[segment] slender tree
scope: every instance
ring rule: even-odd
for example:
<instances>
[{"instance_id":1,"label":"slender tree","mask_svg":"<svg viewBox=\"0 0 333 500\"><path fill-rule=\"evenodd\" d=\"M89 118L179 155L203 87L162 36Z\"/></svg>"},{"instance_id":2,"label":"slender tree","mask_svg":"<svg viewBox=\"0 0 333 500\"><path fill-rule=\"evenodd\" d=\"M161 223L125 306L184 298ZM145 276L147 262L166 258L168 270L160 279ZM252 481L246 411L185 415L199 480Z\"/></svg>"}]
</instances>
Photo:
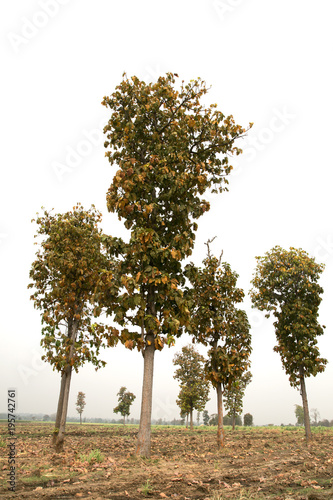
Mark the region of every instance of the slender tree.
<instances>
[{"instance_id":1,"label":"slender tree","mask_svg":"<svg viewBox=\"0 0 333 500\"><path fill-rule=\"evenodd\" d=\"M295 404L295 415L297 419L297 425L301 425L303 426L305 422L304 414L304 410L303 406Z\"/></svg>"},{"instance_id":2,"label":"slender tree","mask_svg":"<svg viewBox=\"0 0 333 500\"><path fill-rule=\"evenodd\" d=\"M79 204L72 211L62 214L53 214L44 210L44 216L39 216L36 220L39 227L36 236L42 237L36 260L32 265L29 277L34 281L27 287L36 289L31 297L34 302L34 306L42 311L42 336L41 345L46 350L42 358L50 363L61 375L61 384L53 440L56 449L59 453L63 447L72 369L76 371L87 361L92 362L97 369L106 364L97 358L102 345L114 345L117 341L117 330L91 320L94 313L94 295L98 284L100 289L105 288L112 294L112 261L108 258L105 247L105 238L98 226L102 215L93 207L86 212Z\"/></svg>"},{"instance_id":3,"label":"slender tree","mask_svg":"<svg viewBox=\"0 0 333 500\"><path fill-rule=\"evenodd\" d=\"M177 75L169 73L154 83L146 83L135 77L129 79L126 75L110 97L104 97L102 104L110 108L112 114L105 128L107 139L104 145L109 149L106 154L111 164L117 164L118 168L107 195L108 210L117 213L131 233L129 243L121 246L122 260L120 272L124 292L110 309L115 312L115 320L123 327L121 336L126 346L131 349L135 347L143 352L144 368L140 423L137 447L137 454L150 457L151 415L154 359L155 351L173 343L175 336L179 336L189 321L189 309L181 288L185 282L181 261L192 253L197 225L195 220L209 210L210 204L201 197L209 188L214 192L222 192L228 182L227 177L232 168L228 162L228 155L242 152L234 144L236 139L244 135L246 130L235 124L232 116L225 116L217 110L215 104L206 109L200 102L207 91L205 83L199 79L187 83L181 82L178 91L175 87Z\"/></svg>"},{"instance_id":4,"label":"slender tree","mask_svg":"<svg viewBox=\"0 0 333 500\"><path fill-rule=\"evenodd\" d=\"M85 393L81 392L79 392L77 396L76 407L76 409L80 416L80 426L82 423L82 414L84 410L85 404L86 406L85 397Z\"/></svg>"},{"instance_id":5,"label":"slender tree","mask_svg":"<svg viewBox=\"0 0 333 500\"><path fill-rule=\"evenodd\" d=\"M190 416L190 429L193 430L193 410L202 411L209 399L209 384L204 377L204 366L205 358L198 353L193 346L189 345L182 348L182 352L174 355L173 364L180 367L175 370L174 378L180 382L180 390L177 401L177 404L180 408L182 413L185 413Z\"/></svg>"},{"instance_id":6,"label":"slender tree","mask_svg":"<svg viewBox=\"0 0 333 500\"><path fill-rule=\"evenodd\" d=\"M216 389L217 397L218 422L217 439L218 448L224 445L223 412L222 396L224 391L230 387L233 381L238 380L242 374L249 367L249 356L251 352L251 345L250 327L245 311L235 309L235 305L243 300L244 291L236 287L238 275L231 271L229 263L221 263L222 254L219 259L211 255L209 246L212 240L207 241L208 256L203 262L203 268L197 268L191 263L186 268L186 274L192 286L186 292L191 304L192 319L189 330L197 341L211 347L208 353L209 358L205 367L206 375Z\"/></svg>"},{"instance_id":7,"label":"slender tree","mask_svg":"<svg viewBox=\"0 0 333 500\"><path fill-rule=\"evenodd\" d=\"M136 397L134 394L126 390L126 387L122 386L117 394L118 398L118 404L113 410L114 413L120 413L123 417L123 423L125 426L126 420L126 416L128 417L130 414L130 408Z\"/></svg>"},{"instance_id":8,"label":"slender tree","mask_svg":"<svg viewBox=\"0 0 333 500\"><path fill-rule=\"evenodd\" d=\"M207 426L209 422L209 414L207 410L204 410L203 413L203 422L205 426Z\"/></svg>"},{"instance_id":9,"label":"slender tree","mask_svg":"<svg viewBox=\"0 0 333 500\"><path fill-rule=\"evenodd\" d=\"M233 381L227 390L225 391L224 400L225 407L228 413L231 418L231 424L233 431L235 429L236 421L237 416L241 415L243 408L243 400L246 387L252 381L252 375L249 371L243 374L242 374L240 378Z\"/></svg>"},{"instance_id":10,"label":"slender tree","mask_svg":"<svg viewBox=\"0 0 333 500\"><path fill-rule=\"evenodd\" d=\"M320 357L319 350L317 346L317 337L322 335L325 327L318 324L318 314L323 288L317 283L325 265L317 264L304 250L291 247L288 252L277 245L262 257L257 257L257 265L252 283L251 297L254 306L261 310L267 310L267 318L272 313L276 320L274 324L277 342L274 350L280 354L283 366L289 376L290 386L300 389L304 412L304 421L307 443L311 438L310 419L305 382L305 378L324 371L327 360Z\"/></svg>"}]
</instances>

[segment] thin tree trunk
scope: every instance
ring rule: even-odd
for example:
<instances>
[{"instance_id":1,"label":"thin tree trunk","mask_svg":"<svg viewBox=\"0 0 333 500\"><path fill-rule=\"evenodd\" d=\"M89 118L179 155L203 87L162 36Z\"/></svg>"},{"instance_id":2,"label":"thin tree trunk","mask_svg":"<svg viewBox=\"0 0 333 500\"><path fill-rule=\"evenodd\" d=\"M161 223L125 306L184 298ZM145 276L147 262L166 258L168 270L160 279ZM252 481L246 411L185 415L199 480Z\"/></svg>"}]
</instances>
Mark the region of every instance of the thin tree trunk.
<instances>
[{"instance_id":1,"label":"thin tree trunk","mask_svg":"<svg viewBox=\"0 0 333 500\"><path fill-rule=\"evenodd\" d=\"M235 428L235 421L236 419L235 414L233 414L232 419L232 429L234 432Z\"/></svg>"},{"instance_id":2,"label":"thin tree trunk","mask_svg":"<svg viewBox=\"0 0 333 500\"><path fill-rule=\"evenodd\" d=\"M310 420L308 403L306 389L305 382L303 366L300 369L300 390L302 399L304 414L304 423L305 429L306 439L307 445L311 439L311 433Z\"/></svg>"},{"instance_id":3,"label":"thin tree trunk","mask_svg":"<svg viewBox=\"0 0 333 500\"><path fill-rule=\"evenodd\" d=\"M59 429L55 445L56 451L58 453L63 451L64 438L67 414L70 389L70 385L72 372L72 367L70 366L67 373L66 382L64 393L63 405Z\"/></svg>"},{"instance_id":4,"label":"thin tree trunk","mask_svg":"<svg viewBox=\"0 0 333 500\"><path fill-rule=\"evenodd\" d=\"M224 446L224 434L223 419L223 415L222 394L222 386L220 382L218 382L216 386L217 394L217 399L218 419L217 440L218 449L219 449Z\"/></svg>"},{"instance_id":5,"label":"thin tree trunk","mask_svg":"<svg viewBox=\"0 0 333 500\"><path fill-rule=\"evenodd\" d=\"M57 410L56 418L55 422L55 426L52 437L52 445L54 446L56 442L58 432L59 432L60 423L63 405L64 392L66 383L66 374L67 373L63 372L61 378L61 383L59 396Z\"/></svg>"},{"instance_id":6,"label":"thin tree trunk","mask_svg":"<svg viewBox=\"0 0 333 500\"><path fill-rule=\"evenodd\" d=\"M75 343L77 334L78 326L77 321L69 321L68 330L69 336L72 342L69 351L67 358L67 365L64 371L64 378L65 376L64 385L63 390L62 405L59 397L59 401L61 408L59 427L57 427L59 430L56 435L55 443L55 449L57 453L61 452L63 449L66 421L67 416L69 395L71 379L72 371L72 366L70 363L75 351ZM57 416L58 419L58 413Z\"/></svg>"},{"instance_id":7,"label":"thin tree trunk","mask_svg":"<svg viewBox=\"0 0 333 500\"><path fill-rule=\"evenodd\" d=\"M126 421L125 422L126 417L125 414L123 417L123 424L125 427Z\"/></svg>"},{"instance_id":8,"label":"thin tree trunk","mask_svg":"<svg viewBox=\"0 0 333 500\"><path fill-rule=\"evenodd\" d=\"M151 437L151 423L152 401L153 382L154 360L155 349L154 340L154 334L147 334L146 338L147 342L144 352L144 369L142 393L141 410L140 421L136 453L138 455L149 458L150 457Z\"/></svg>"},{"instance_id":9,"label":"thin tree trunk","mask_svg":"<svg viewBox=\"0 0 333 500\"><path fill-rule=\"evenodd\" d=\"M188 429L188 425L189 415L187 412L186 417L186 429Z\"/></svg>"},{"instance_id":10,"label":"thin tree trunk","mask_svg":"<svg viewBox=\"0 0 333 500\"><path fill-rule=\"evenodd\" d=\"M191 409L190 412L190 430L193 431L193 409Z\"/></svg>"},{"instance_id":11,"label":"thin tree trunk","mask_svg":"<svg viewBox=\"0 0 333 500\"><path fill-rule=\"evenodd\" d=\"M82 425L82 413L80 413L80 425Z\"/></svg>"}]
</instances>

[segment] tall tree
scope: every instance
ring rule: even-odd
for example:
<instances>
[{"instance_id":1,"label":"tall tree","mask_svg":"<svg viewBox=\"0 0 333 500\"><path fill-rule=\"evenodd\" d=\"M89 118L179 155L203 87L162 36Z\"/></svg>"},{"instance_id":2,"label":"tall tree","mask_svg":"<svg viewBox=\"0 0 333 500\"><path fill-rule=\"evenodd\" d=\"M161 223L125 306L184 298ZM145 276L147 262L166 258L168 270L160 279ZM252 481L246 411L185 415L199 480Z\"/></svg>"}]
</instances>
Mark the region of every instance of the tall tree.
<instances>
[{"instance_id":1,"label":"tall tree","mask_svg":"<svg viewBox=\"0 0 333 500\"><path fill-rule=\"evenodd\" d=\"M76 407L76 409L80 416L80 426L82 423L82 414L84 410L85 404L86 406L85 397L85 393L81 392L79 392L77 396Z\"/></svg>"},{"instance_id":2,"label":"tall tree","mask_svg":"<svg viewBox=\"0 0 333 500\"><path fill-rule=\"evenodd\" d=\"M243 374L242 374L240 378L233 381L229 387L225 392L224 399L225 408L227 409L228 413L231 418L231 424L233 430L235 429L236 421L237 416L241 415L243 408L243 400L246 387L252 381L252 375L249 371Z\"/></svg>"},{"instance_id":3,"label":"tall tree","mask_svg":"<svg viewBox=\"0 0 333 500\"><path fill-rule=\"evenodd\" d=\"M209 382L206 381L204 377L204 366L205 358L197 352L193 346L189 345L184 347L183 346L181 353L176 353L173 360L174 366L180 366L176 370L174 376L180 383L180 390L177 401L177 404L180 408L182 413L190 414L190 429L193 430L193 410L203 411L209 399Z\"/></svg>"},{"instance_id":4,"label":"tall tree","mask_svg":"<svg viewBox=\"0 0 333 500\"><path fill-rule=\"evenodd\" d=\"M110 295L112 291L112 261L108 258L105 246L105 237L98 227L102 215L93 207L87 211L80 205L76 205L73 211L54 215L44 209L44 216L38 216L36 220L39 227L36 236L42 237L36 260L32 265L29 277L34 281L27 286L36 289L31 297L34 302L34 306L42 311L42 336L41 345L46 351L42 358L50 363L61 375L61 384L53 440L57 452L63 449L70 385L73 367L76 372L86 361L92 362L97 369L106 364L97 358L102 345L115 345L117 338L117 330L99 323L91 321L95 309L94 298L97 286L101 289L105 287Z\"/></svg>"},{"instance_id":5,"label":"tall tree","mask_svg":"<svg viewBox=\"0 0 333 500\"><path fill-rule=\"evenodd\" d=\"M115 319L123 328L121 335L127 347L142 350L144 359L144 368L140 424L137 447L137 454L150 457L151 415L154 359L155 351L173 343L174 337L181 334L183 326L189 323L189 309L181 288L185 281L181 261L192 253L197 225L194 221L210 209L210 203L201 197L209 188L214 192L223 192L228 182L227 177L232 168L228 162L228 155L241 153L234 141L247 131L235 123L232 116L226 116L216 110L216 104L206 109L200 101L207 92L206 83L199 79L186 84L182 82L177 90L175 86L177 74L169 73L154 83L145 83L134 76L129 79L126 75L110 97L104 97L102 104L111 108L112 114L104 130L107 135L105 146L109 149L106 154L111 164L118 164L118 169L107 194L107 204L109 211L117 213L131 233L129 244L123 244L121 250L123 259L120 271L124 292L112 309L116 314Z\"/></svg>"},{"instance_id":6,"label":"tall tree","mask_svg":"<svg viewBox=\"0 0 333 500\"><path fill-rule=\"evenodd\" d=\"M320 357L319 350L317 346L317 337L322 335L325 327L318 323L319 306L323 289L318 283L319 278L324 269L324 265L318 264L304 250L291 247L288 252L277 245L262 257L257 257L257 265L252 283L251 297L254 306L261 310L267 310L267 318L272 313L276 320L274 324L277 342L273 350L280 354L283 366L289 376L290 386L300 389L302 399L306 437L307 443L311 438L311 433L308 403L306 391L305 378L324 371L327 360Z\"/></svg>"},{"instance_id":7,"label":"tall tree","mask_svg":"<svg viewBox=\"0 0 333 500\"><path fill-rule=\"evenodd\" d=\"M120 413L123 417L123 422L125 426L126 420L126 416L128 417L130 414L130 408L136 397L133 393L127 391L125 386L122 386L117 394L118 398L118 404L113 410L114 413Z\"/></svg>"},{"instance_id":8,"label":"tall tree","mask_svg":"<svg viewBox=\"0 0 333 500\"><path fill-rule=\"evenodd\" d=\"M243 300L244 291L236 287L238 275L232 271L228 263L221 263L222 253L219 259L211 255L209 246L212 240L207 242L208 256L203 262L203 268L196 268L192 263L186 266L186 274L192 287L187 290L187 296L191 303L192 319L189 330L196 340L211 347L208 353L209 357L205 369L207 378L211 381L216 390L217 396L218 421L217 440L218 448L224 445L223 412L222 396L224 391L230 387L233 381L238 380L243 372L248 369L251 346L250 326L245 311L236 309L235 305Z\"/></svg>"}]
</instances>

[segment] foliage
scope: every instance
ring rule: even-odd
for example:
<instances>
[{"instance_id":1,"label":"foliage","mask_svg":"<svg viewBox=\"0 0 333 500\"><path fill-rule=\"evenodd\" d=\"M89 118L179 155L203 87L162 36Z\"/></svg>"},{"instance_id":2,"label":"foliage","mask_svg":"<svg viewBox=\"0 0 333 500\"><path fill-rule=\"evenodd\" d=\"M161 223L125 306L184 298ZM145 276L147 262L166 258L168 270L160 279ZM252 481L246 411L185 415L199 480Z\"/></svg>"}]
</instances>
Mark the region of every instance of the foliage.
<instances>
[{"instance_id":1,"label":"foliage","mask_svg":"<svg viewBox=\"0 0 333 500\"><path fill-rule=\"evenodd\" d=\"M253 418L252 414L248 413L246 413L243 418L244 424L244 426L252 426L253 424Z\"/></svg>"},{"instance_id":2,"label":"foliage","mask_svg":"<svg viewBox=\"0 0 333 500\"><path fill-rule=\"evenodd\" d=\"M76 407L77 412L80 414L80 418L81 420L81 416L84 410L85 404L86 406L85 397L85 393L81 392L79 392L77 396Z\"/></svg>"},{"instance_id":3,"label":"foliage","mask_svg":"<svg viewBox=\"0 0 333 500\"><path fill-rule=\"evenodd\" d=\"M297 405L296 403L295 408L295 415L297 419L297 425L304 425L304 411L303 406Z\"/></svg>"},{"instance_id":4,"label":"foliage","mask_svg":"<svg viewBox=\"0 0 333 500\"><path fill-rule=\"evenodd\" d=\"M243 372L249 367L250 344L251 338L249 332L250 328L245 311L235 309L235 304L243 300L244 292L236 286L238 275L232 271L228 263L221 263L219 259L209 255L203 262L204 268L197 268L191 263L186 268L187 276L192 286L187 292L192 304L192 319L190 327L190 331L196 340L205 345L209 344L211 348L208 353L209 357L205 367L206 375L215 387L218 382L226 389L231 385L233 381L238 380Z\"/></svg>"},{"instance_id":5,"label":"foliage","mask_svg":"<svg viewBox=\"0 0 333 500\"><path fill-rule=\"evenodd\" d=\"M100 289L108 288L110 295L113 289L112 280L112 261L108 258L106 248L106 238L98 227L102 215L93 207L86 212L79 203L71 212L56 215L44 210L44 216L38 216L36 221L39 226L37 234L43 237L29 276L34 281L27 286L36 289L31 297L34 302L34 306L42 311L42 345L46 352L42 359L47 360L57 371L64 371L68 363L76 370L88 360L98 368L106 364L97 358L106 333L112 332L112 336L108 337L108 344L113 346L117 339L117 330L96 322L92 323L91 318L95 312L94 295L97 283ZM76 331L75 340L71 334L72 330Z\"/></svg>"},{"instance_id":6,"label":"foliage","mask_svg":"<svg viewBox=\"0 0 333 500\"><path fill-rule=\"evenodd\" d=\"M242 376L238 379L233 381L229 388L225 391L224 396L224 404L230 416L237 416L241 414L243 410L243 400L246 387L252 381L252 375L249 371L242 374Z\"/></svg>"},{"instance_id":7,"label":"foliage","mask_svg":"<svg viewBox=\"0 0 333 500\"><path fill-rule=\"evenodd\" d=\"M173 343L174 336L180 335L182 326L188 324L189 314L187 304L179 287L185 283L180 261L191 254L197 225L192 219L197 219L209 209L209 203L201 197L207 189L222 191L232 167L228 163L228 154L238 154L242 151L234 146L234 142L247 131L235 123L232 116L225 117L213 104L207 110L199 101L208 91L204 82L199 79L186 84L182 83L179 90L175 90L176 75L169 73L164 77L160 77L156 83L146 83L135 77L129 78L124 74L124 78L110 97L104 97L102 104L110 108L112 113L105 130L107 137L105 145L109 150L106 155L111 163L119 166L107 195L108 210L117 213L119 218L125 219L125 226L131 230L130 242L126 244L117 240L118 249L123 257L119 271L124 292L113 306L116 321L123 327L122 334L126 347L144 349L146 332L152 335L155 348L161 350L165 344ZM137 327L129 332L127 325Z\"/></svg>"},{"instance_id":8,"label":"foliage","mask_svg":"<svg viewBox=\"0 0 333 500\"><path fill-rule=\"evenodd\" d=\"M208 425L209 421L209 414L207 410L204 410L203 413L203 422L205 426Z\"/></svg>"},{"instance_id":9,"label":"foliage","mask_svg":"<svg viewBox=\"0 0 333 500\"><path fill-rule=\"evenodd\" d=\"M105 457L104 456L99 449L94 449L87 455L83 455L85 454L80 455L80 458L82 462L94 463L96 462L98 463L103 462Z\"/></svg>"},{"instance_id":10,"label":"foliage","mask_svg":"<svg viewBox=\"0 0 333 500\"><path fill-rule=\"evenodd\" d=\"M205 358L198 353L193 346L189 345L182 348L182 353L176 353L173 360L173 364L180 367L175 370L174 378L180 382L180 392L177 400L177 404L180 408L182 414L192 413L194 409L198 411L203 411L209 399L209 384L204 378L204 366Z\"/></svg>"},{"instance_id":11,"label":"foliage","mask_svg":"<svg viewBox=\"0 0 333 500\"><path fill-rule=\"evenodd\" d=\"M132 393L126 390L126 387L122 386L117 394L118 398L118 405L114 408L113 412L116 413L120 413L125 419L125 417L130 415L130 407L136 398L136 396Z\"/></svg>"},{"instance_id":12,"label":"foliage","mask_svg":"<svg viewBox=\"0 0 333 500\"><path fill-rule=\"evenodd\" d=\"M232 426L233 424L233 419L235 419L235 425L238 426L242 426L242 421L241 416L236 414L237 415L230 414L230 412L224 416L223 419L223 424Z\"/></svg>"},{"instance_id":13,"label":"foliage","mask_svg":"<svg viewBox=\"0 0 333 500\"><path fill-rule=\"evenodd\" d=\"M317 263L304 250L291 247L288 252L277 245L262 257L256 257L257 261L255 276L252 281L253 287L251 294L253 305L259 309L267 311L267 317L272 313L276 319L274 323L277 341L277 345L273 349L280 354L284 368L289 377L291 386L295 387L299 386L301 374L307 377L324 371L327 360L320 357L317 345L317 337L323 334L323 327L318 322L318 310L323 289L317 282L325 266Z\"/></svg>"}]
</instances>

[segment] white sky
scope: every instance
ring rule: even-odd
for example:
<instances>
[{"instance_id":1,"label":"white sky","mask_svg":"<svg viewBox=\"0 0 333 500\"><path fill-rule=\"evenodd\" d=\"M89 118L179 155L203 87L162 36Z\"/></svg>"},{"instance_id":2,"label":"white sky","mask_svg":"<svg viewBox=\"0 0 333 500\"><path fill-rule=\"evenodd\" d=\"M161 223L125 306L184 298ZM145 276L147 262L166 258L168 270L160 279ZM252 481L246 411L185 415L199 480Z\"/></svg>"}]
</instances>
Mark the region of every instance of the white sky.
<instances>
[{"instance_id":1,"label":"white sky","mask_svg":"<svg viewBox=\"0 0 333 500\"><path fill-rule=\"evenodd\" d=\"M332 23L333 6L330 0L315 2L307 0L219 0L138 1L18 0L1 6L1 45L2 75L1 110L2 166L0 231L2 334L0 377L1 383L0 411L6 411L6 391L10 386L18 389L18 412L52 413L56 411L60 376L40 360L40 316L29 299L28 274L36 249L33 245L36 228L30 221L41 206L61 212L71 209L78 200L87 208L93 203L104 213L103 229L111 234L126 237L126 232L116 215L107 213L105 196L115 171L104 156L103 140L99 132L110 113L100 104L103 96L111 94L125 72L151 81L166 71L177 72L182 79L189 80L199 76L212 86L206 103L215 102L224 114L233 114L236 122L243 125L254 122L254 127L242 145L245 154L237 158L229 192L211 197L212 208L199 222L193 262L200 264L206 253L205 241L216 234L213 250L218 254L223 247L225 259L240 276L238 284L248 293L257 255L261 255L276 245L301 247L327 265L321 281L325 291L320 309L320 321L328 328L319 342L321 354L329 360L325 373L307 380L309 408L317 408L322 418L333 419L332 383L333 379L333 321L330 309L333 297L333 235L331 201L332 175L332 158L329 148L332 132ZM253 380L245 395L244 410L253 414L255 424L295 423L294 404L301 404L300 394L290 387L279 357L272 351L275 341L272 322L251 308L248 299L246 307L252 327L253 348L252 365ZM140 353L127 351L121 346L101 353L108 365L97 373L89 364L73 377L68 415L76 415L75 402L78 391L86 392L85 417L118 418L112 412L120 386L124 385L137 395L131 416L139 418L143 361ZM185 337L171 349L156 353L155 366L153 418L178 418L179 412L175 402L178 392L177 382L173 380L172 356L189 340ZM210 414L217 411L214 392L207 408Z\"/></svg>"}]
</instances>

